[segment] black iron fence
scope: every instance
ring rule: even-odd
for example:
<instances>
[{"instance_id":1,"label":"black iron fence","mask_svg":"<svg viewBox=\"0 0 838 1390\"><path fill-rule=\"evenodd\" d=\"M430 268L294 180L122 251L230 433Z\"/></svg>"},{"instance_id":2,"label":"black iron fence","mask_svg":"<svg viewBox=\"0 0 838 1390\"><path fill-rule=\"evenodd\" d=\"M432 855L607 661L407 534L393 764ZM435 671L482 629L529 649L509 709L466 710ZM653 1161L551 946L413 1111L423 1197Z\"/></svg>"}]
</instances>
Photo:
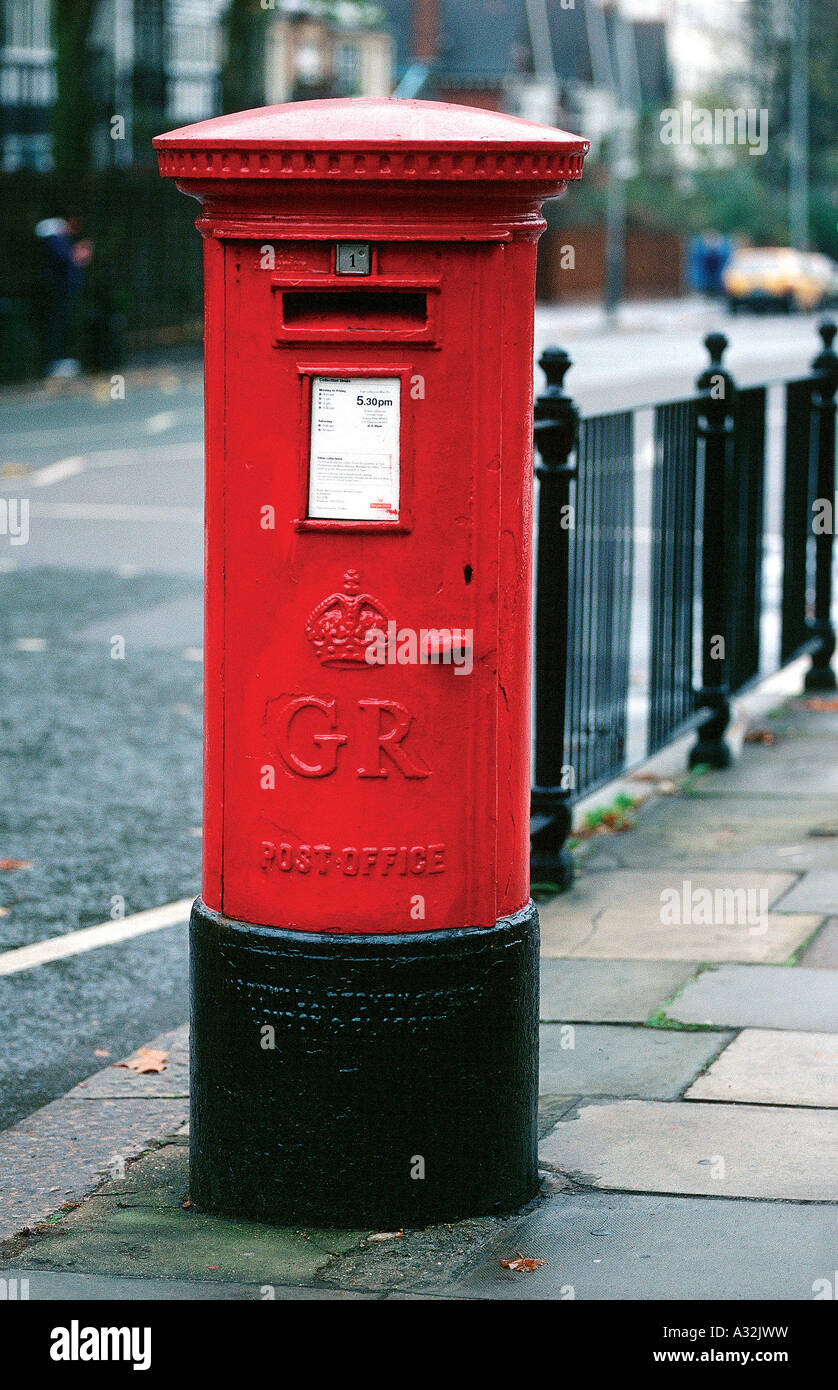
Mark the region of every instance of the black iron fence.
<instances>
[{"instance_id":1,"label":"black iron fence","mask_svg":"<svg viewBox=\"0 0 838 1390\"><path fill-rule=\"evenodd\" d=\"M836 457L837 326L827 320L819 328L823 346L804 379L738 389L722 363L728 340L718 332L704 340L710 359L692 398L582 419L563 382L572 362L565 351L548 348L539 361L548 383L535 406L537 513L532 877L564 885L572 878L572 862L566 848L574 803L694 727L698 733L689 755L689 765L728 766L731 697L803 654L812 656L804 687L809 691L834 690L835 634L831 618ZM637 434L642 415L648 438L641 450ZM774 426L777 407L782 413L782 429Z\"/></svg>"}]
</instances>

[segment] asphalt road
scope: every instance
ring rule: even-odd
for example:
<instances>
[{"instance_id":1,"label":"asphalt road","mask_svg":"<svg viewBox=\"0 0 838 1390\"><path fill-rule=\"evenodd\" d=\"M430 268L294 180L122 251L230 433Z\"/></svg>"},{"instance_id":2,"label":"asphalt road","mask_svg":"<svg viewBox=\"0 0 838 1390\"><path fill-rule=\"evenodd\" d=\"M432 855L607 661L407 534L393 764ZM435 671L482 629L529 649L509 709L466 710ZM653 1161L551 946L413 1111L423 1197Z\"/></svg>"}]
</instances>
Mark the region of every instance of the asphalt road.
<instances>
[{"instance_id":1,"label":"asphalt road","mask_svg":"<svg viewBox=\"0 0 838 1390\"><path fill-rule=\"evenodd\" d=\"M123 911L127 915L197 893L199 879L200 815L202 391L199 369L128 373L125 400L111 400L107 383L70 383L58 390L0 391L0 498L30 500L30 538L25 546L0 533L0 859L31 860L31 867L0 871L0 952L70 933ZM11 1123L103 1065L102 1054L121 1055L187 1016L185 927L174 926L136 939L0 977L3 1046L0 1050L0 1127ZM591 311L543 310L537 315L537 348L552 342L567 347L575 362L567 384L587 412L685 394L706 361L700 337L719 321L732 341L728 365L744 381L805 373L818 345L813 319L725 319L713 311L684 305L634 309L621 328L598 331Z\"/></svg>"},{"instance_id":2,"label":"asphalt road","mask_svg":"<svg viewBox=\"0 0 838 1390\"><path fill-rule=\"evenodd\" d=\"M30 499L30 541L16 547L0 535L0 856L31 860L32 868L0 872L0 952L198 893L200 862L202 387L198 369L177 376L167 373L129 375L125 401L113 402L102 388L78 383L55 395L38 391L0 395L0 496ZM0 978L4 1046L0 1052L0 1126L6 1126L105 1064L100 1052L117 1058L187 1016L186 928L175 927Z\"/></svg>"}]
</instances>

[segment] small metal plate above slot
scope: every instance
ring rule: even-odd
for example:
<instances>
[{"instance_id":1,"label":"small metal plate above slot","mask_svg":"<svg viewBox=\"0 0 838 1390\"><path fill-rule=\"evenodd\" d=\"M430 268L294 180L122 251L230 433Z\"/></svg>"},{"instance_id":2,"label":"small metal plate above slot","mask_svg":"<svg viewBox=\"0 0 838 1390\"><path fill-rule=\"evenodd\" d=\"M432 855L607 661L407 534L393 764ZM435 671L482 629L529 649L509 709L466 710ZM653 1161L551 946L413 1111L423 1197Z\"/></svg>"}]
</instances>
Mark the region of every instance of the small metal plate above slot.
<instances>
[{"instance_id":1,"label":"small metal plate above slot","mask_svg":"<svg viewBox=\"0 0 838 1390\"><path fill-rule=\"evenodd\" d=\"M355 242L337 242L335 253L335 274L340 275L354 275L365 276L371 274L371 248L369 243Z\"/></svg>"}]
</instances>

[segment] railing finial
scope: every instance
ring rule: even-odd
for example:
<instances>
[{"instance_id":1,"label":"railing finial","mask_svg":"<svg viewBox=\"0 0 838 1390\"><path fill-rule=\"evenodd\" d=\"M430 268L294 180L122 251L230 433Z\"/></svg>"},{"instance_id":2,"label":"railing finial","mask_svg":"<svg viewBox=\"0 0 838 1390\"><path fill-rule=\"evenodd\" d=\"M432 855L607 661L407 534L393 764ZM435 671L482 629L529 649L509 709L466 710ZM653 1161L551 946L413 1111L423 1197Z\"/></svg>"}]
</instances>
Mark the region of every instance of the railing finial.
<instances>
[{"instance_id":1,"label":"railing finial","mask_svg":"<svg viewBox=\"0 0 838 1390\"><path fill-rule=\"evenodd\" d=\"M838 326L832 319L824 319L818 326L818 331L827 350L831 350L833 342L838 332Z\"/></svg>"},{"instance_id":2,"label":"railing finial","mask_svg":"<svg viewBox=\"0 0 838 1390\"><path fill-rule=\"evenodd\" d=\"M723 355L729 345L729 341L725 334L720 331L715 331L708 334L704 340L704 345L710 355L712 365L717 368L721 367Z\"/></svg>"},{"instance_id":3,"label":"railing finial","mask_svg":"<svg viewBox=\"0 0 838 1390\"><path fill-rule=\"evenodd\" d=\"M838 327L832 319L824 319L818 326L818 332L823 343L823 347L812 364L814 370L830 377L838 377L838 356L833 347L833 343L838 332Z\"/></svg>"},{"instance_id":4,"label":"railing finial","mask_svg":"<svg viewBox=\"0 0 838 1390\"><path fill-rule=\"evenodd\" d=\"M546 378L548 390L564 394L564 379L572 364L572 359L564 348L548 347L542 353L539 359L539 365Z\"/></svg>"}]
</instances>

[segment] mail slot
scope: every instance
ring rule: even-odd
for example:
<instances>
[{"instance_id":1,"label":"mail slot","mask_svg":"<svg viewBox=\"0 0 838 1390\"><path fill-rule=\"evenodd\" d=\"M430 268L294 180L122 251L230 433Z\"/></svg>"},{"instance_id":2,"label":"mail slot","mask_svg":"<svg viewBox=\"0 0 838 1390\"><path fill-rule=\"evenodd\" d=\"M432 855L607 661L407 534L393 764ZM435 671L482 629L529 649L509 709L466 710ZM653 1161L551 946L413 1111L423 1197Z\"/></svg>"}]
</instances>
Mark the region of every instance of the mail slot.
<instances>
[{"instance_id":1,"label":"mail slot","mask_svg":"<svg viewBox=\"0 0 838 1390\"><path fill-rule=\"evenodd\" d=\"M354 278L331 278L327 285L306 280L289 284L281 278L273 279L273 319L275 343L332 342L435 342L439 330L440 284L415 285L409 276L395 277L372 275L362 288Z\"/></svg>"},{"instance_id":2,"label":"mail slot","mask_svg":"<svg viewBox=\"0 0 838 1390\"><path fill-rule=\"evenodd\" d=\"M161 173L198 200L206 264L206 545L204 858L202 892L192 917L192 1199L206 1208L275 1221L415 1223L514 1207L535 1193L537 919L528 884L533 294L542 201L581 176L585 140L507 116L435 103L357 100L300 103L222 117L156 138Z\"/></svg>"},{"instance_id":3,"label":"mail slot","mask_svg":"<svg viewBox=\"0 0 838 1390\"><path fill-rule=\"evenodd\" d=\"M282 293L283 327L307 331L313 338L334 332L345 334L367 329L383 334L391 334L403 327L410 329L427 323L427 294L422 291L390 289L338 290L333 288L328 290L313 289L287 290Z\"/></svg>"}]
</instances>

